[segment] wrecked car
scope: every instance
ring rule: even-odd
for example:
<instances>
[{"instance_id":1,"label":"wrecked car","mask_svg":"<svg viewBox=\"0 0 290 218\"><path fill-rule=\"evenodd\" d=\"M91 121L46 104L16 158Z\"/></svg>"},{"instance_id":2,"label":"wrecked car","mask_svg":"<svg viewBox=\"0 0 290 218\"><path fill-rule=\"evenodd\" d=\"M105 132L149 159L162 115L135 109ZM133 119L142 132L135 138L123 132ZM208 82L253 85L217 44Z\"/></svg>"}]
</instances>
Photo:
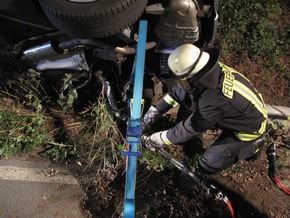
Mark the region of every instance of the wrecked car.
<instances>
[{"instance_id":1,"label":"wrecked car","mask_svg":"<svg viewBox=\"0 0 290 218\"><path fill-rule=\"evenodd\" d=\"M138 37L138 25L140 20L148 20L145 69L144 76L144 97L150 106L153 90L150 78L156 75L167 87L173 83L168 79L169 71L167 64L167 58L172 49L184 43L191 43L201 48L213 46L217 25L219 0L165 0L161 1L133 0L31 0L24 1L20 0L3 0L0 6L0 59L5 61L19 73L36 75L48 81L56 90L60 90L61 83L64 75L69 74L76 78L73 83L75 89L89 89L88 84L97 83L96 89L100 90L104 87L104 92L113 114L117 117L123 118L126 114L127 100L129 96L128 88Z\"/></svg>"}]
</instances>

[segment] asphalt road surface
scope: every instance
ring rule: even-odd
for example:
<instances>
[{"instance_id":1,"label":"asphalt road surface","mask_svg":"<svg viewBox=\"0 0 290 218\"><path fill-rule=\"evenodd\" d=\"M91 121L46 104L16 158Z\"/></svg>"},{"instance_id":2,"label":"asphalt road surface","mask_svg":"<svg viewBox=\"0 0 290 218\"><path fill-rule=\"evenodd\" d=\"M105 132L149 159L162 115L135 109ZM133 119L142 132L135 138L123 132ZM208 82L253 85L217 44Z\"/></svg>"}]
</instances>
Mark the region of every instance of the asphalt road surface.
<instances>
[{"instance_id":1,"label":"asphalt road surface","mask_svg":"<svg viewBox=\"0 0 290 218\"><path fill-rule=\"evenodd\" d=\"M45 159L32 160L24 158L14 158L4 159L3 157L0 161L0 218L81 218L85 217L80 205L85 195L77 180L68 169L63 166L52 165L50 162Z\"/></svg>"}]
</instances>

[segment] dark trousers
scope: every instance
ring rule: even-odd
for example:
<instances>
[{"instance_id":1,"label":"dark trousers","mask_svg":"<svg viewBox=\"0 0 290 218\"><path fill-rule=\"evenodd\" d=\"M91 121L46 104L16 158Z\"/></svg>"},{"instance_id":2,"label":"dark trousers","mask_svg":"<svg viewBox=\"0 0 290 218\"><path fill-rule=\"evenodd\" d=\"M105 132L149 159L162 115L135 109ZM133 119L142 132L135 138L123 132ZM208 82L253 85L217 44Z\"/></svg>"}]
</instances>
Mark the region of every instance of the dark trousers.
<instances>
[{"instance_id":1,"label":"dark trousers","mask_svg":"<svg viewBox=\"0 0 290 218\"><path fill-rule=\"evenodd\" d=\"M243 141L239 141L235 136L233 132L229 131L223 131L219 138L213 143L213 145L204 152L203 157L199 161L199 167L204 171L208 173L216 173L227 168L240 161L258 157L260 153L262 148L265 144L266 141L263 135L256 139L248 142Z\"/></svg>"},{"instance_id":2,"label":"dark trousers","mask_svg":"<svg viewBox=\"0 0 290 218\"><path fill-rule=\"evenodd\" d=\"M222 170L226 169L236 163L242 160L252 159L256 159L261 153L261 149L265 144L266 140L263 135L256 139L251 141L241 141L237 139L233 131L229 130L224 130L218 139L204 152L203 157L199 160L198 165L202 171L204 171L207 173L216 173ZM188 117L193 111L189 109L183 105L180 106L177 117L177 122L187 119Z\"/></svg>"}]
</instances>

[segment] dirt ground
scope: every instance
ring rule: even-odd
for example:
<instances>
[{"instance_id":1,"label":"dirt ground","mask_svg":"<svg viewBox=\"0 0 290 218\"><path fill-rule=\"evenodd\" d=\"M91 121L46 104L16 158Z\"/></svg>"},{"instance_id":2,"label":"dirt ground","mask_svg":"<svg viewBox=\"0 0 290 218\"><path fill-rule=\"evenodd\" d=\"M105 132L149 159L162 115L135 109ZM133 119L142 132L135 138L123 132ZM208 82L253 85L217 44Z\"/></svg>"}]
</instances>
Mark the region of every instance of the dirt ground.
<instances>
[{"instance_id":1,"label":"dirt ground","mask_svg":"<svg viewBox=\"0 0 290 218\"><path fill-rule=\"evenodd\" d=\"M276 176L289 190L290 186L290 152L289 148L290 138L290 130L278 124L268 127L268 141L259 159L253 162L243 161L216 175L208 176L205 181L219 189L228 199L232 206L236 218L290 218L290 200L289 195L282 191L269 176L269 163L266 151L269 145L274 142L277 146ZM214 217L232 217L230 209L226 202L216 198L216 192L214 195L208 194L206 189L191 178L172 166L163 168L152 168L150 163L138 162L137 171L135 201L137 218L165 217L193 217L207 218ZM101 169L97 164L88 167L83 159L75 158L69 161L73 171L77 171L86 195L81 205L88 217L98 218L109 217L113 218L122 217L125 185L125 159L120 159L118 166L108 160ZM245 74L262 94L266 103L283 106L290 106L289 89L290 80L289 75L276 75L275 72L270 72L270 78L267 82L259 77L259 64L246 59L241 63L235 55L224 62ZM190 146L177 146L172 155L189 168L197 155L209 146L218 135L219 131L209 131L199 138ZM69 113L60 113L51 118L51 123L62 123L67 126L77 122L76 117ZM78 137L76 128L73 132L66 132L67 139L74 142L74 137ZM157 88L155 93L155 99L159 98L164 94ZM159 82L155 81L159 88ZM152 156L158 155L152 152Z\"/></svg>"},{"instance_id":2,"label":"dirt ground","mask_svg":"<svg viewBox=\"0 0 290 218\"><path fill-rule=\"evenodd\" d=\"M193 179L176 168L169 168L152 170L145 164L139 164L136 182L136 193L135 197L136 207L136 217L232 217L230 209L224 201L217 200L214 195L208 195L207 190ZM279 188L269 176L269 164L267 152L265 147L259 159L253 162L244 161L216 175L206 177L208 182L219 189L229 200L232 205L234 211L235 217L245 218L251 217L288 218L290 214L289 208L290 202L289 196ZM83 207L89 217L121 217L123 212L124 188L125 176L122 168L118 173L107 170L102 172L95 178L86 184L88 198L83 203ZM289 132L271 132L272 136L276 138L280 144L277 148L276 152L278 157L276 162L277 168L277 175L284 185L290 187L290 158L289 160L290 150L282 145L287 140L289 141L290 136ZM218 133L210 131L202 137L204 147L209 146L204 143L211 143ZM176 155L179 160L185 164L189 161L184 159L186 150L182 148L183 154ZM190 154L185 155L189 158ZM103 179L102 183L99 178Z\"/></svg>"},{"instance_id":3,"label":"dirt ground","mask_svg":"<svg viewBox=\"0 0 290 218\"><path fill-rule=\"evenodd\" d=\"M269 176L269 163L266 151L269 145L274 141L277 146L276 174L280 182L290 189L290 130L284 127L279 123L275 123L268 127L268 141L259 159L253 162L243 161L216 175L209 176L203 180L216 187L223 195L227 197L232 206L236 218L290 218L290 200L289 195L282 191ZM152 168L152 164L139 161L137 167L135 202L136 206L136 218L167 217L198 217L202 218L219 217L223 218L232 217L230 208L225 202L216 198L216 192L207 193L207 189L202 186L193 179L170 164L166 167ZM125 179L125 159L120 158L118 166L109 160L100 168L97 161L89 167L83 157L76 157L67 161L74 171L78 172L79 178L86 193L84 200L80 203L87 217L100 218L106 217L117 218L122 217L124 203ZM219 131L208 131L200 137L196 138L191 145L175 147L170 153L186 166L190 168L197 154L201 154L213 141L219 135ZM54 124L60 122L68 127L84 118L70 113L64 113L60 112L48 119L52 122L50 128L59 128ZM75 128L68 128L66 136L70 141L74 141L74 137L78 137L79 130ZM156 98L161 98L160 86L156 85ZM289 100L289 96L284 96L281 101ZM159 155L152 152L153 157ZM273 99L280 99L276 95Z\"/></svg>"},{"instance_id":4,"label":"dirt ground","mask_svg":"<svg viewBox=\"0 0 290 218\"><path fill-rule=\"evenodd\" d=\"M276 162L276 174L279 179L286 187L290 188L290 152L289 148L290 136L289 128L275 129L275 125L269 127L267 144L258 160L254 161L243 161L224 171L216 175L210 175L206 177L206 181L218 188L229 200L232 206L235 217L246 218L252 217L271 218L286 218L290 217L290 197L269 177L269 170L270 164L267 151L269 145L275 141L277 158ZM161 169L160 168L154 169L150 168L149 164L139 163L137 172L135 201L136 205L136 217L204 217L233 217L230 208L224 201L216 199L216 195L208 194L206 189L189 176L184 174L176 168L172 167ZM87 196L82 205L89 217L122 217L124 197L125 176L124 167L113 173L108 170L103 171L95 178L85 184L87 191ZM176 153L172 153L175 157L188 167L196 156L195 149L197 153L207 148L219 134L219 131L210 131L197 138L195 143L198 143L203 149L199 150L191 146L178 146L174 149L181 152ZM290 101L287 95L280 100L277 98L273 99L270 104L278 102L284 106ZM268 95L274 87L270 89L263 89L268 93L266 98L268 99ZM157 91L157 98L163 96ZM100 178L105 179L101 182ZM283 91L287 92L287 88Z\"/></svg>"}]
</instances>

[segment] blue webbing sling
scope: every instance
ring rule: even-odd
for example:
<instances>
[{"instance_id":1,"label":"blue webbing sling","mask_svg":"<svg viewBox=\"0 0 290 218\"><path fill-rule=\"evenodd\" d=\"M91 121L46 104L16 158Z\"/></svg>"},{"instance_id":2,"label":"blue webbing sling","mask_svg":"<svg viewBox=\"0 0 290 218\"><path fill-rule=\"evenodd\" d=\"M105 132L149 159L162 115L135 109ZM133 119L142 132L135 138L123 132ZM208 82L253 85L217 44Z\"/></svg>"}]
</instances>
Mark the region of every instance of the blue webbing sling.
<instances>
[{"instance_id":1,"label":"blue webbing sling","mask_svg":"<svg viewBox=\"0 0 290 218\"><path fill-rule=\"evenodd\" d=\"M147 25L147 21L141 20L139 24L139 31L138 36L137 49L135 58L131 77L131 81L133 89L133 98L129 105L131 113L128 123L126 139L127 148L125 152L121 153L126 156L126 184L125 188L124 211L124 218L135 218L135 193L137 162L137 157L142 155L138 150L138 146L140 143L141 132L140 131L140 123L142 103L143 82L144 74L145 57L146 43Z\"/></svg>"}]
</instances>

